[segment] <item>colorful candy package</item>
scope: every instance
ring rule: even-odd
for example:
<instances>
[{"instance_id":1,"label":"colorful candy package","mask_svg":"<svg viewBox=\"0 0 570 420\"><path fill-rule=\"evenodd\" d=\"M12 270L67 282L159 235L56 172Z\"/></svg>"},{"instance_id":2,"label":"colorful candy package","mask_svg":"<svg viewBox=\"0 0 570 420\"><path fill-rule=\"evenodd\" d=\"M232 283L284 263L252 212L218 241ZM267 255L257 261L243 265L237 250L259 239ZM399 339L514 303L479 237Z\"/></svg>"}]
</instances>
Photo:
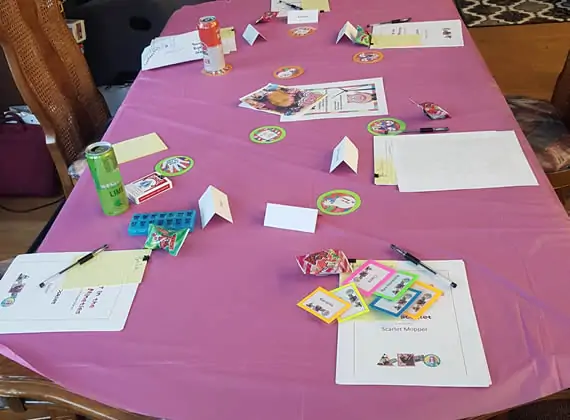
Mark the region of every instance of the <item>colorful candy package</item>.
<instances>
[{"instance_id":1,"label":"colorful candy package","mask_svg":"<svg viewBox=\"0 0 570 420\"><path fill-rule=\"evenodd\" d=\"M420 108L428 118L434 120L450 118L450 114L444 109L440 106L432 102L428 102L418 103L414 101L410 97L410 101Z\"/></svg>"},{"instance_id":2,"label":"colorful candy package","mask_svg":"<svg viewBox=\"0 0 570 420\"><path fill-rule=\"evenodd\" d=\"M188 228L177 230L169 230L153 224L150 224L147 239L144 245L144 248L151 249L163 249L169 252L173 256L177 256L190 231Z\"/></svg>"},{"instance_id":3,"label":"colorful candy package","mask_svg":"<svg viewBox=\"0 0 570 420\"><path fill-rule=\"evenodd\" d=\"M274 18L277 16L278 12L266 11L268 12L264 12L255 22L255 24L265 23L269 22Z\"/></svg>"},{"instance_id":4,"label":"colorful candy package","mask_svg":"<svg viewBox=\"0 0 570 420\"><path fill-rule=\"evenodd\" d=\"M363 45L369 47L371 44L371 34L361 26L357 26L356 28L357 30L357 34L354 41L355 44Z\"/></svg>"},{"instance_id":5,"label":"colorful candy package","mask_svg":"<svg viewBox=\"0 0 570 420\"><path fill-rule=\"evenodd\" d=\"M347 257L342 251L333 249L323 251L295 257L297 262L304 274L308 274L320 276L331 275L350 272L352 271L350 264Z\"/></svg>"}]
</instances>

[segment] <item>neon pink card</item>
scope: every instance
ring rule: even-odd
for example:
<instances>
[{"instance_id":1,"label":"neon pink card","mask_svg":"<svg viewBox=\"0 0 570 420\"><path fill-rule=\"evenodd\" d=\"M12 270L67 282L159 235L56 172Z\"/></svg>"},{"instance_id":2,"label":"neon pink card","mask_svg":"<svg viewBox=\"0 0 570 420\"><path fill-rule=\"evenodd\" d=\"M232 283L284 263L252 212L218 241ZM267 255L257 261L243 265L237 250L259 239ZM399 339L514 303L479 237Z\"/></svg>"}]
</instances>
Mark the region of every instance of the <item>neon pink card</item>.
<instances>
[{"instance_id":1,"label":"neon pink card","mask_svg":"<svg viewBox=\"0 0 570 420\"><path fill-rule=\"evenodd\" d=\"M397 272L394 269L379 263L373 260L369 260L364 263L347 278L342 284L347 284L351 282L355 283L355 284L364 296L369 296L392 276Z\"/></svg>"}]
</instances>

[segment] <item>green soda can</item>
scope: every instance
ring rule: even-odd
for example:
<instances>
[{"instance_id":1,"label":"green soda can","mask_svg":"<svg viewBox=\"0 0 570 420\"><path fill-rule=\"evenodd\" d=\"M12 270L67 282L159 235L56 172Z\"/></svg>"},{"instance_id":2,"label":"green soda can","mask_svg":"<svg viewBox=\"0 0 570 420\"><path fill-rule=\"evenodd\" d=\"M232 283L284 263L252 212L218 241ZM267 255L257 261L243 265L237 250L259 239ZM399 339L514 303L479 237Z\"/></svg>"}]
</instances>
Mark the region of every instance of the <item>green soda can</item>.
<instances>
[{"instance_id":1,"label":"green soda can","mask_svg":"<svg viewBox=\"0 0 570 420\"><path fill-rule=\"evenodd\" d=\"M124 187L118 164L112 145L107 142L97 142L88 146L85 152L86 159L90 169L101 204L104 214L112 216L122 214L129 208L129 202Z\"/></svg>"}]
</instances>

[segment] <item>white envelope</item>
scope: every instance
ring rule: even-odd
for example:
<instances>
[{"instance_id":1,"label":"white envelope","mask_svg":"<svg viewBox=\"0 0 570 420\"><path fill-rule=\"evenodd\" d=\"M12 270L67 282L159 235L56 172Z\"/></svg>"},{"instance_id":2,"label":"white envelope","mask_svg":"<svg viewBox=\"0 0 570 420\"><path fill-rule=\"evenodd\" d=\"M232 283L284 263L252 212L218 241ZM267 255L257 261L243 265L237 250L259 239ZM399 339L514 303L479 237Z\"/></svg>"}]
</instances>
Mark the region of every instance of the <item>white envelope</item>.
<instances>
[{"instance_id":1,"label":"white envelope","mask_svg":"<svg viewBox=\"0 0 570 420\"><path fill-rule=\"evenodd\" d=\"M287 14L287 24L299 24L318 23L318 21L320 10L290 10Z\"/></svg>"},{"instance_id":2,"label":"white envelope","mask_svg":"<svg viewBox=\"0 0 570 420\"><path fill-rule=\"evenodd\" d=\"M249 24L248 24L242 36L251 47L259 36L262 40L266 40L266 39L253 25Z\"/></svg>"},{"instance_id":3,"label":"white envelope","mask_svg":"<svg viewBox=\"0 0 570 420\"><path fill-rule=\"evenodd\" d=\"M336 42L338 45L338 43L345 35L350 41L355 42L357 35L357 30L348 20L341 29L338 34Z\"/></svg>"},{"instance_id":4,"label":"white envelope","mask_svg":"<svg viewBox=\"0 0 570 420\"><path fill-rule=\"evenodd\" d=\"M210 185L199 199L199 208L202 228L204 228L215 215L217 215L230 222L233 223L231 212L227 195L218 189Z\"/></svg>"},{"instance_id":5,"label":"white envelope","mask_svg":"<svg viewBox=\"0 0 570 420\"><path fill-rule=\"evenodd\" d=\"M306 208L268 203L266 209L264 222L264 226L282 229L311 233L315 232L318 213L317 209Z\"/></svg>"},{"instance_id":6,"label":"white envelope","mask_svg":"<svg viewBox=\"0 0 570 420\"><path fill-rule=\"evenodd\" d=\"M343 162L355 173L357 173L358 167L358 163L359 153L358 149L354 143L346 136L338 144L333 151L332 159L329 173L334 170Z\"/></svg>"}]
</instances>

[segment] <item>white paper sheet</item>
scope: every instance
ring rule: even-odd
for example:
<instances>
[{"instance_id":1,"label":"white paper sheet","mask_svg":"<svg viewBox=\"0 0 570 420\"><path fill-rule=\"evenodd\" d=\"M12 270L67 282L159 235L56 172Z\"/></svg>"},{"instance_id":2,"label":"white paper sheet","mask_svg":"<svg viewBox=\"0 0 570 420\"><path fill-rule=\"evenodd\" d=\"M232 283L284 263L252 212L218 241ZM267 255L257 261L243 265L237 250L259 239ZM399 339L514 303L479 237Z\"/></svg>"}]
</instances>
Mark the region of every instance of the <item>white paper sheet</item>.
<instances>
[{"instance_id":1,"label":"white paper sheet","mask_svg":"<svg viewBox=\"0 0 570 420\"><path fill-rule=\"evenodd\" d=\"M376 35L396 37L400 36L407 37L411 35L419 35L419 45L404 45L385 47L370 46L372 49L393 48L415 48L438 47L458 47L464 45L462 30L462 25L460 20L449 20L445 21L411 22L396 24L391 24L375 25L372 32L373 42Z\"/></svg>"},{"instance_id":2,"label":"white paper sheet","mask_svg":"<svg viewBox=\"0 0 570 420\"><path fill-rule=\"evenodd\" d=\"M227 221L233 223L229 202L227 195L218 189L211 185L210 184L199 200L199 208L202 228L205 228L211 219L216 215L220 216Z\"/></svg>"},{"instance_id":3,"label":"white paper sheet","mask_svg":"<svg viewBox=\"0 0 570 420\"><path fill-rule=\"evenodd\" d=\"M534 186L538 183L523 152L515 133L511 131L490 131L486 132L446 133L428 136L424 135L412 135L400 136L394 143L394 160L398 181L398 187L401 192L415 192L472 189L493 188L520 186Z\"/></svg>"},{"instance_id":4,"label":"white paper sheet","mask_svg":"<svg viewBox=\"0 0 570 420\"><path fill-rule=\"evenodd\" d=\"M274 12L278 12L277 17L286 17L289 10L294 10L298 10L289 6L289 5L293 5L302 8L302 0L286 0L283 2L279 0L271 0L270 10Z\"/></svg>"},{"instance_id":5,"label":"white paper sheet","mask_svg":"<svg viewBox=\"0 0 570 420\"><path fill-rule=\"evenodd\" d=\"M344 36L350 40L352 42L354 42L356 38L358 33L356 27L353 26L348 20L343 26L339 32L336 41L337 45Z\"/></svg>"},{"instance_id":6,"label":"white paper sheet","mask_svg":"<svg viewBox=\"0 0 570 420\"><path fill-rule=\"evenodd\" d=\"M331 162L330 171L331 172L337 168L340 164L344 162L355 174L358 170L358 165L359 153L358 149L354 143L346 136L345 136L334 149Z\"/></svg>"},{"instance_id":7,"label":"white paper sheet","mask_svg":"<svg viewBox=\"0 0 570 420\"><path fill-rule=\"evenodd\" d=\"M264 222L264 226L282 229L291 230L309 233L314 233L316 228L317 219L318 213L317 209L299 207L268 203L266 209Z\"/></svg>"},{"instance_id":8,"label":"white paper sheet","mask_svg":"<svg viewBox=\"0 0 570 420\"><path fill-rule=\"evenodd\" d=\"M243 33L242 36L251 47L257 39L258 37L264 40L266 40L266 39L253 25L249 24L248 24Z\"/></svg>"},{"instance_id":9,"label":"white paper sheet","mask_svg":"<svg viewBox=\"0 0 570 420\"><path fill-rule=\"evenodd\" d=\"M374 185L397 185L397 179L393 156L393 146L394 136L374 136Z\"/></svg>"},{"instance_id":10,"label":"white paper sheet","mask_svg":"<svg viewBox=\"0 0 570 420\"><path fill-rule=\"evenodd\" d=\"M79 257L84 256L86 252L70 252L68 253L49 253L27 254L18 256L11 265L0 283L0 334L13 333L92 331L119 331L123 329L138 287L138 283L67 290L62 290L58 287L65 278L65 274L43 289L38 285L48 277L71 264Z\"/></svg>"},{"instance_id":11,"label":"white paper sheet","mask_svg":"<svg viewBox=\"0 0 570 420\"><path fill-rule=\"evenodd\" d=\"M396 269L418 274L422 282L433 285L443 291L444 295L417 321L404 316L394 317L375 310L356 319L338 324L336 384L345 385L393 385L467 387L489 387L491 380L471 298L465 267L462 260L451 261L428 261L428 265L455 281L459 285L455 289L436 283L427 272L407 262L393 261ZM412 354L418 357L416 362L405 365L398 363L388 366L378 365L385 356L390 360L405 354Z\"/></svg>"},{"instance_id":12,"label":"white paper sheet","mask_svg":"<svg viewBox=\"0 0 570 420\"><path fill-rule=\"evenodd\" d=\"M319 15L319 10L290 10L287 14L287 24L299 24L318 23Z\"/></svg>"},{"instance_id":13,"label":"white paper sheet","mask_svg":"<svg viewBox=\"0 0 570 420\"><path fill-rule=\"evenodd\" d=\"M141 56L141 70L149 70L192 61L203 59L203 48L197 30L183 34L161 37L153 39L150 45L145 48ZM226 36L222 40L224 55L237 50L235 43L235 32L232 39L229 35L232 28L229 28L222 28L221 31L224 31Z\"/></svg>"},{"instance_id":14,"label":"white paper sheet","mask_svg":"<svg viewBox=\"0 0 570 420\"><path fill-rule=\"evenodd\" d=\"M365 79L309 85L296 86L296 87L310 90L326 94L325 98L308 111L301 115L285 116L281 116L281 122L285 122L309 120L336 118L346 118L368 116L379 116L388 114L388 110L382 77L370 79Z\"/></svg>"}]
</instances>

